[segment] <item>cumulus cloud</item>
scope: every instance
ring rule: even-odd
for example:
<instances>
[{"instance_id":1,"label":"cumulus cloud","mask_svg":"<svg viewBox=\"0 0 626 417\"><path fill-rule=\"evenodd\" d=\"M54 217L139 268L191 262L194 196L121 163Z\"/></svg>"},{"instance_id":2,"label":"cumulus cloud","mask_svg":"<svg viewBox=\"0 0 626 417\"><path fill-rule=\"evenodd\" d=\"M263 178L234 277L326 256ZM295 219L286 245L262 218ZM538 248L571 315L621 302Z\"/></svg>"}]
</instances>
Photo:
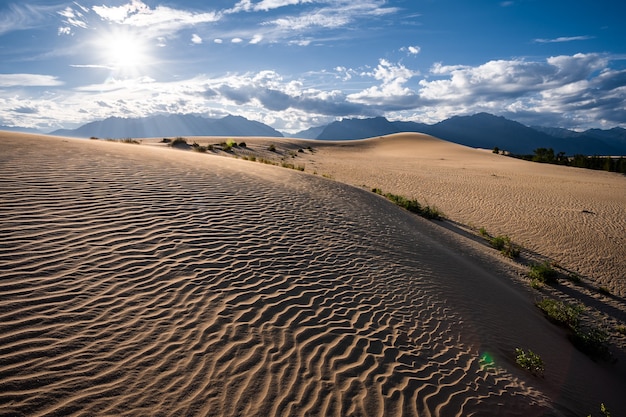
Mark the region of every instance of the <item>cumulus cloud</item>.
<instances>
[{"instance_id":1,"label":"cumulus cloud","mask_svg":"<svg viewBox=\"0 0 626 417\"><path fill-rule=\"evenodd\" d=\"M409 46L407 49L410 54L415 55L419 54L419 53L421 49L419 46Z\"/></svg>"},{"instance_id":2,"label":"cumulus cloud","mask_svg":"<svg viewBox=\"0 0 626 417\"><path fill-rule=\"evenodd\" d=\"M482 111L501 113L511 116L517 114L523 115L532 124L530 115L542 116L548 114L562 125L576 121L586 120L588 124L600 120L610 121L616 124L623 123L626 112L626 90L623 86L626 79L626 71L609 70L609 58L600 54L576 54L571 56L553 56L544 61L508 60L491 61L478 66L445 66L437 63L430 71L437 79L420 79L418 93L423 102L435 106L449 114L455 114Z\"/></svg>"},{"instance_id":3,"label":"cumulus cloud","mask_svg":"<svg viewBox=\"0 0 626 417\"><path fill-rule=\"evenodd\" d=\"M360 92L348 95L348 99L353 102L374 105L385 105L395 110L402 108L408 108L415 106L417 97L415 91L406 86L407 82L414 77L418 76L419 72L410 69L401 64L394 64L384 59L380 59L378 66L373 71L361 73L364 76L371 77L381 82L379 85L372 86Z\"/></svg>"},{"instance_id":4,"label":"cumulus cloud","mask_svg":"<svg viewBox=\"0 0 626 417\"><path fill-rule=\"evenodd\" d=\"M203 42L202 38L198 35L197 34L193 34L191 40L192 43L195 44L202 44Z\"/></svg>"}]
</instances>

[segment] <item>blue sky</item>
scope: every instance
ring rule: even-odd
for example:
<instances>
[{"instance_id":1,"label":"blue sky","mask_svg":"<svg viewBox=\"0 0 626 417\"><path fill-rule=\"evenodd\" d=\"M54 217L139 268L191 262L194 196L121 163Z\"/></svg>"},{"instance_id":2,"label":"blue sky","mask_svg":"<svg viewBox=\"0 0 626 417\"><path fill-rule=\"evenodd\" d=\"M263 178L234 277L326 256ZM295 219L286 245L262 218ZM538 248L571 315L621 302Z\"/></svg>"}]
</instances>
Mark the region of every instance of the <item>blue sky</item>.
<instances>
[{"instance_id":1,"label":"blue sky","mask_svg":"<svg viewBox=\"0 0 626 417\"><path fill-rule=\"evenodd\" d=\"M37 128L43 131L72 127L111 116L138 117L163 113L185 113L219 118L231 113L266 123L283 132L292 133L343 118L384 116L390 119L433 123L455 115L466 115L484 111L532 125L556 126L574 129L626 127L626 4L621 0L594 1L526 0L498 1L476 0L217 0L146 0L54 2L28 1L0 2L0 125Z\"/></svg>"}]
</instances>

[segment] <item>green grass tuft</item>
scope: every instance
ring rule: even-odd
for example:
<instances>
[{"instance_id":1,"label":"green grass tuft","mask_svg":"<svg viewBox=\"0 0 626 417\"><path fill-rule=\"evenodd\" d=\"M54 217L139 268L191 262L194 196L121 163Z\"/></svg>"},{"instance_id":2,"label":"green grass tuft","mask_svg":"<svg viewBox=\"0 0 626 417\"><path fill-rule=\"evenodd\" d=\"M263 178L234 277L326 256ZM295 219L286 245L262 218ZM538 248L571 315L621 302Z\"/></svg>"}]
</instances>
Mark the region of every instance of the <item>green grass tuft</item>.
<instances>
[{"instance_id":1,"label":"green grass tuft","mask_svg":"<svg viewBox=\"0 0 626 417\"><path fill-rule=\"evenodd\" d=\"M542 358L531 350L530 349L526 352L520 348L515 348L516 358L516 363L522 368L530 372L534 375L539 376L543 376L544 370L544 364Z\"/></svg>"},{"instance_id":2,"label":"green grass tuft","mask_svg":"<svg viewBox=\"0 0 626 417\"><path fill-rule=\"evenodd\" d=\"M373 192L386 198L395 204L411 212L419 215L425 218L433 220L439 220L444 218L444 214L435 206L422 206L416 199L409 199L403 196L397 195L390 193L384 193L380 188L372 188L372 192Z\"/></svg>"}]
</instances>

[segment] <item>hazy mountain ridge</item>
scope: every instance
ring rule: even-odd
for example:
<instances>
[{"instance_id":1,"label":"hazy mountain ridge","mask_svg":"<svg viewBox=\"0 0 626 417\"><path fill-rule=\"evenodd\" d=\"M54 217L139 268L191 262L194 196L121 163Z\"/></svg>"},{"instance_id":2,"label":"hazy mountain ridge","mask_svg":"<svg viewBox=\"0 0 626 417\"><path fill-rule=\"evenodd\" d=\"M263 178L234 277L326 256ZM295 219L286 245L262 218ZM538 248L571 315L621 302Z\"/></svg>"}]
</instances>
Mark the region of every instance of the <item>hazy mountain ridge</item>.
<instances>
[{"instance_id":1,"label":"hazy mountain ridge","mask_svg":"<svg viewBox=\"0 0 626 417\"><path fill-rule=\"evenodd\" d=\"M61 129L50 133L54 135L89 138L87 137L112 138L138 138L180 136L258 136L283 137L282 133L260 122L252 121L240 116L229 116L219 119L213 119L192 115L180 115L160 115L143 118L127 118L111 117L104 120L88 123L76 129Z\"/></svg>"}]
</instances>

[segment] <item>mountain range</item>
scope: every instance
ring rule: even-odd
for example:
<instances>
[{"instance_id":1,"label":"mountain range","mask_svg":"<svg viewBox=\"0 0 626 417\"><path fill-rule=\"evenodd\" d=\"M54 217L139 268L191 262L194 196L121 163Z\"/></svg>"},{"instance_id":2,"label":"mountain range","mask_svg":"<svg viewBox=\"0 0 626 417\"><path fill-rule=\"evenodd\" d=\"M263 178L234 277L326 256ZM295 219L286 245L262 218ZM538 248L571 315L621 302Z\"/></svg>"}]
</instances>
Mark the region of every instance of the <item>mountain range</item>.
<instances>
[{"instance_id":1,"label":"mountain range","mask_svg":"<svg viewBox=\"0 0 626 417\"><path fill-rule=\"evenodd\" d=\"M407 121L390 121L383 117L363 119L345 119L290 135L297 138L327 140L353 140L404 132L416 132L428 134L448 141L472 147L491 149L495 147L516 154L532 154L536 148L552 148L556 152L564 152L568 155L626 155L626 129L617 127L609 130L593 129L581 132L558 128L534 126L530 127L506 118L485 113L479 113L471 116L456 116L431 125ZM132 119L113 117L100 121L92 122L72 130L57 130L50 133L59 136L114 138L135 138L185 136L252 136L283 137L282 133L267 125L238 116L231 115L218 119L214 119L191 115L174 114Z\"/></svg>"},{"instance_id":2,"label":"mountain range","mask_svg":"<svg viewBox=\"0 0 626 417\"><path fill-rule=\"evenodd\" d=\"M62 129L51 132L52 135L90 138L88 137L111 138L140 138L178 136L258 136L279 137L283 136L280 132L262 123L249 120L243 117L230 115L220 119L214 119L191 115L172 114L174 115L159 115L142 118L125 118L111 117L101 121L92 122L72 130Z\"/></svg>"},{"instance_id":3,"label":"mountain range","mask_svg":"<svg viewBox=\"0 0 626 417\"><path fill-rule=\"evenodd\" d=\"M366 119L346 119L329 124L320 131L313 129L298 133L296 137L312 139L335 140L347 140L386 135L401 132L416 132L428 134L452 142L472 147L491 149L495 147L517 154L532 154L536 148L553 148L555 152L564 152L568 155L580 154L587 155L626 155L626 129L618 128L607 130L593 129L582 132L577 132L565 129L538 127L529 127L517 122L486 113L480 113L470 116L456 116L431 125L421 123L398 121L393 122L381 117ZM309 132L318 133L315 137L308 136Z\"/></svg>"}]
</instances>

